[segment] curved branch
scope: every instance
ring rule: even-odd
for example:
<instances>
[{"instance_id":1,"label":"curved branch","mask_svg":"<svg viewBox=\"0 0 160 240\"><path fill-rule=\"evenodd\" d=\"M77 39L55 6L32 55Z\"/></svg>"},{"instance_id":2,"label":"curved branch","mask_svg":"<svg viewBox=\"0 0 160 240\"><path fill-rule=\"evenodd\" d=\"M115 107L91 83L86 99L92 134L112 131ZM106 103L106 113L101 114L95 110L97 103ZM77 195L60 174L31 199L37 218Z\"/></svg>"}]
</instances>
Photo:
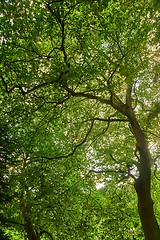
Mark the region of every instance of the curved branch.
<instances>
[{"instance_id":1,"label":"curved branch","mask_svg":"<svg viewBox=\"0 0 160 240\"><path fill-rule=\"evenodd\" d=\"M94 121L96 120L92 120L90 128L89 128L87 133L86 134L84 138L79 144L75 145L73 149L69 154L65 155L63 155L52 157L41 156L42 159L54 160L54 159L56 160L64 158L66 158L70 157L74 155L77 149L78 148L83 145L86 141L88 137L91 132L92 129L94 125Z\"/></svg>"},{"instance_id":2,"label":"curved branch","mask_svg":"<svg viewBox=\"0 0 160 240\"><path fill-rule=\"evenodd\" d=\"M55 79L49 82L45 82L35 86L33 88L27 89L26 87L18 85L14 85L14 86L10 88L12 89L8 89L8 86L3 76L1 74L0 77L1 78L4 85L5 89L8 94L13 92L14 89L19 89L23 96L24 95L25 95L29 93L33 92L38 89L43 88L45 86L49 85L53 83L59 83L59 82L64 74L68 73L66 72L61 72L57 79Z\"/></svg>"},{"instance_id":3,"label":"curved branch","mask_svg":"<svg viewBox=\"0 0 160 240\"><path fill-rule=\"evenodd\" d=\"M8 88L7 84L3 76L1 74L0 77L1 78L4 85L5 89L8 94L13 92L14 89L19 89L22 94L23 95L24 95L33 91L49 84L48 82L43 83L36 86L30 89L27 90L23 89L25 88L19 85L15 85L9 89Z\"/></svg>"},{"instance_id":4,"label":"curved branch","mask_svg":"<svg viewBox=\"0 0 160 240\"><path fill-rule=\"evenodd\" d=\"M94 120L95 121L109 122L129 122L129 120L127 119L121 119L113 118L113 119L109 117L108 119L96 117L94 118L88 119L82 122L86 122Z\"/></svg>"},{"instance_id":5,"label":"curved branch","mask_svg":"<svg viewBox=\"0 0 160 240\"><path fill-rule=\"evenodd\" d=\"M77 92L76 92L70 88L66 86L65 85L64 89L73 96L76 97L82 97L90 99L96 100L102 103L109 105L111 105L111 100L108 100L98 96L90 94L91 93Z\"/></svg>"},{"instance_id":6,"label":"curved branch","mask_svg":"<svg viewBox=\"0 0 160 240\"><path fill-rule=\"evenodd\" d=\"M90 170L89 169L88 174L93 173L99 174L100 173L121 173L125 174L127 172L120 169L118 170L113 170L107 169L109 170Z\"/></svg>"},{"instance_id":7,"label":"curved branch","mask_svg":"<svg viewBox=\"0 0 160 240\"><path fill-rule=\"evenodd\" d=\"M35 109L34 110L33 112L35 112L42 108L45 104L53 104L55 108L56 107L59 105L63 105L66 101L70 99L70 96L68 95L64 96L64 99L57 101L48 101L44 98L46 97L41 96L37 96L35 93L33 96L38 99L41 99L42 101L40 105Z\"/></svg>"},{"instance_id":8,"label":"curved branch","mask_svg":"<svg viewBox=\"0 0 160 240\"><path fill-rule=\"evenodd\" d=\"M26 93L22 86L18 85L14 85L11 89L8 89L8 86L6 82L5 81L4 77L1 75L0 74L0 78L1 78L4 85L5 89L7 93L7 94L12 93L15 88L18 88L22 94L22 95L26 94Z\"/></svg>"},{"instance_id":9,"label":"curved branch","mask_svg":"<svg viewBox=\"0 0 160 240\"><path fill-rule=\"evenodd\" d=\"M49 1L48 5L52 4L56 2L62 2L64 0L54 0L50 2Z\"/></svg>"},{"instance_id":10,"label":"curved branch","mask_svg":"<svg viewBox=\"0 0 160 240\"><path fill-rule=\"evenodd\" d=\"M106 169L108 170L92 170L92 169L88 171L87 175L85 176L88 177L90 173L96 173L94 174L104 173L108 173L123 174L123 178L119 181L121 181L127 178L131 178L130 177L136 181L136 177L129 171L131 170L130 167L127 166L128 170L126 171L120 169L116 170Z\"/></svg>"},{"instance_id":11,"label":"curved branch","mask_svg":"<svg viewBox=\"0 0 160 240\"><path fill-rule=\"evenodd\" d=\"M42 234L46 234L51 238L49 239L54 240L52 234L45 230L44 230L40 232L40 236L44 235Z\"/></svg>"},{"instance_id":12,"label":"curved branch","mask_svg":"<svg viewBox=\"0 0 160 240\"><path fill-rule=\"evenodd\" d=\"M24 227L24 224L13 220L5 219L3 220L4 224L11 224L18 225Z\"/></svg>"},{"instance_id":13,"label":"curved branch","mask_svg":"<svg viewBox=\"0 0 160 240\"><path fill-rule=\"evenodd\" d=\"M109 77L108 76L108 80L103 74L102 76L107 83L109 92L110 94L110 103L109 103L113 108L117 110L124 115L127 116L126 111L126 107L125 105L121 100L111 89L112 89L111 82L112 79L117 70L119 65L111 72L111 73Z\"/></svg>"}]
</instances>

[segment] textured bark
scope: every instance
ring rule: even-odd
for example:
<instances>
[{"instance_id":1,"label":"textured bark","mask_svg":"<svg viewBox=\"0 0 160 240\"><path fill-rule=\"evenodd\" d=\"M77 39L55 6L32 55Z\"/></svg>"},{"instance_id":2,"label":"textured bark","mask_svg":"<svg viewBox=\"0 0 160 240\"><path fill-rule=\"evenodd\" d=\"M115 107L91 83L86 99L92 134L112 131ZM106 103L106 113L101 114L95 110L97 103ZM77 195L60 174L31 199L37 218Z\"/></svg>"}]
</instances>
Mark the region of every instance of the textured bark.
<instances>
[{"instance_id":1,"label":"textured bark","mask_svg":"<svg viewBox=\"0 0 160 240\"><path fill-rule=\"evenodd\" d=\"M24 225L25 230L27 234L27 238L30 240L40 240L40 236L35 232L31 223L27 220L27 221Z\"/></svg>"},{"instance_id":2,"label":"textured bark","mask_svg":"<svg viewBox=\"0 0 160 240\"><path fill-rule=\"evenodd\" d=\"M139 178L136 180L135 185L135 189L137 193L138 199L138 210L141 221L144 234L145 238L145 240L160 240L160 231L154 212L153 206L153 202L151 196L151 188L150 190L151 182L151 158L150 153L148 147L148 145L143 132L135 116L133 111L130 110L128 117L130 121L133 133L135 137L137 144L137 149L139 152Z\"/></svg>"},{"instance_id":3,"label":"textured bark","mask_svg":"<svg viewBox=\"0 0 160 240\"><path fill-rule=\"evenodd\" d=\"M23 192L20 197L20 208L23 216L24 222L24 228L26 232L27 236L27 238L30 240L40 240L40 234L37 232L36 232L35 228L32 223L32 220L30 216L30 212L31 208L29 204L27 204L23 198Z\"/></svg>"},{"instance_id":4,"label":"textured bark","mask_svg":"<svg viewBox=\"0 0 160 240\"><path fill-rule=\"evenodd\" d=\"M137 120L132 107L132 100L131 95L132 91L132 87L128 86L126 90L126 104L123 104L117 97L115 98L112 97L112 107L119 111L120 112L127 117L129 121L131 126L132 132L136 140L136 147L138 152L139 150L139 176L137 180L136 178L135 185L135 189L137 193L138 201L138 210L141 221L144 234L145 238L145 240L160 240L160 229L155 216L153 206L153 202L151 196L151 158L147 142L144 134Z\"/></svg>"},{"instance_id":5,"label":"textured bark","mask_svg":"<svg viewBox=\"0 0 160 240\"><path fill-rule=\"evenodd\" d=\"M154 214L153 206L153 202L151 198L151 196L147 189L146 190L142 184L142 190L137 192L138 198L138 210L141 221L144 234L145 238L145 240L160 240L160 230ZM135 186L136 190L138 189Z\"/></svg>"}]
</instances>

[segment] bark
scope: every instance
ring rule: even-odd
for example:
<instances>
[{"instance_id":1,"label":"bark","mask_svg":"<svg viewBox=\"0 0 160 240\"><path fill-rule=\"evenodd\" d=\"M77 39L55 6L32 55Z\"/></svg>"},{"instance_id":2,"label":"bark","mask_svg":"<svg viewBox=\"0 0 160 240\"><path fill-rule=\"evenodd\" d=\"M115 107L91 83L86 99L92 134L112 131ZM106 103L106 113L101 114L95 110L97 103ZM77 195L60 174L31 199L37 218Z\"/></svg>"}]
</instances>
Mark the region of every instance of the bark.
<instances>
[{"instance_id":1,"label":"bark","mask_svg":"<svg viewBox=\"0 0 160 240\"><path fill-rule=\"evenodd\" d=\"M23 216L24 222L24 228L26 232L27 236L28 239L31 240L40 240L40 234L36 231L34 226L32 222L32 220L30 216L30 212L31 208L29 204L25 202L23 198L23 194L21 194L20 199L20 208Z\"/></svg>"},{"instance_id":2,"label":"bark","mask_svg":"<svg viewBox=\"0 0 160 240\"><path fill-rule=\"evenodd\" d=\"M132 87L128 86L126 90L126 104L123 104L112 92L111 97L111 105L112 107L120 112L127 117L130 123L133 134L136 140L136 147L139 152L139 176L135 183L135 189L137 193L138 199L138 210L141 221L144 234L145 238L145 240L160 240L160 229L157 222L155 214L154 215L153 202L151 196L151 158L147 142L144 134L137 120L132 107L132 100L131 95L132 91Z\"/></svg>"},{"instance_id":3,"label":"bark","mask_svg":"<svg viewBox=\"0 0 160 240\"><path fill-rule=\"evenodd\" d=\"M145 238L145 240L160 240L160 229L157 222L155 214L154 215L153 202L151 196L151 188L150 190L151 182L151 158L150 153L148 148L148 144L146 140L143 132L134 114L133 110L130 109L130 110L127 114L131 125L132 131L137 143L137 149L139 152L139 178L136 180L135 185L135 189L137 193L138 199L138 210L141 221L144 234Z\"/></svg>"},{"instance_id":4,"label":"bark","mask_svg":"<svg viewBox=\"0 0 160 240\"><path fill-rule=\"evenodd\" d=\"M35 232L33 227L30 221L27 220L24 225L25 230L27 234L27 238L30 240L40 240L40 236Z\"/></svg>"}]
</instances>

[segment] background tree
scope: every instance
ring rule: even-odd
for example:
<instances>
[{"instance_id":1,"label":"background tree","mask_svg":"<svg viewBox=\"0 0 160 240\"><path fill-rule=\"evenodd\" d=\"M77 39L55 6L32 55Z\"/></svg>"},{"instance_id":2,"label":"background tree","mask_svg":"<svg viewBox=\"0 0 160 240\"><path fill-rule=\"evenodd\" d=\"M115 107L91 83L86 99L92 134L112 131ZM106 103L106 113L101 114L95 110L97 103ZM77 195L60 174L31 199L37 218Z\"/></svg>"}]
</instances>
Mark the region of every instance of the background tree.
<instances>
[{"instance_id":1,"label":"background tree","mask_svg":"<svg viewBox=\"0 0 160 240\"><path fill-rule=\"evenodd\" d=\"M1 120L0 125L0 170L1 168L0 175L0 200L1 198L0 205L0 222L1 226L0 231L0 238L3 240L8 240L9 238L5 233L4 228L6 224L5 214L4 209L6 205L10 203L13 196L12 195L10 189L11 189L10 184L9 173L8 168L12 166L12 155L14 151L15 146L13 141L12 136L9 132L9 129L6 123Z\"/></svg>"}]
</instances>

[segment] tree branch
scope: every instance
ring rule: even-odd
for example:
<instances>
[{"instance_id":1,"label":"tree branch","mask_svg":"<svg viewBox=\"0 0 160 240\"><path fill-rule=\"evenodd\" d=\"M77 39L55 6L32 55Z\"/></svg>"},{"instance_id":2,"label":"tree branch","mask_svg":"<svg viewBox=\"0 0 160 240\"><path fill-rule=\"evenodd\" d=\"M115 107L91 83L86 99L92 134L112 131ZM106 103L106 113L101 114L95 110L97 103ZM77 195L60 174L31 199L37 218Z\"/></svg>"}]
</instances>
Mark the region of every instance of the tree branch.
<instances>
[{"instance_id":1,"label":"tree branch","mask_svg":"<svg viewBox=\"0 0 160 240\"><path fill-rule=\"evenodd\" d=\"M126 115L126 112L125 105L111 89L112 88L111 83L112 78L113 76L116 72L118 68L117 66L112 72L108 78L108 80L104 75L102 76L107 83L109 92L110 94L110 105L115 109L122 113L124 115Z\"/></svg>"},{"instance_id":2,"label":"tree branch","mask_svg":"<svg viewBox=\"0 0 160 240\"><path fill-rule=\"evenodd\" d=\"M4 78L1 74L0 77L1 78L4 85L5 89L7 93L8 94L12 92L13 92L14 89L17 88L21 91L22 95L24 95L26 93L23 88L23 87L18 85L14 85L11 89L8 89L7 83L6 83Z\"/></svg>"},{"instance_id":3,"label":"tree branch","mask_svg":"<svg viewBox=\"0 0 160 240\"><path fill-rule=\"evenodd\" d=\"M128 85L127 87L126 94L126 104L128 109L131 109L132 107L132 98L131 100L132 87Z\"/></svg>"},{"instance_id":4,"label":"tree branch","mask_svg":"<svg viewBox=\"0 0 160 240\"><path fill-rule=\"evenodd\" d=\"M49 85L53 83L59 83L62 77L63 75L64 77L64 74L68 73L66 72L61 72L57 79L55 79L49 82L45 82L35 86L33 88L27 89L26 87L18 85L15 85L9 89L8 88L7 84L3 76L1 74L0 77L1 78L4 85L5 89L8 94L13 92L14 89L19 89L23 96L24 95L25 95L32 92L45 86Z\"/></svg>"},{"instance_id":5,"label":"tree branch","mask_svg":"<svg viewBox=\"0 0 160 240\"><path fill-rule=\"evenodd\" d=\"M4 224L13 224L18 225L24 227L24 224L13 220L5 219L3 220Z\"/></svg>"},{"instance_id":6,"label":"tree branch","mask_svg":"<svg viewBox=\"0 0 160 240\"><path fill-rule=\"evenodd\" d=\"M96 173L94 174L105 173L113 173L117 174L119 173L124 175L124 178L123 176L122 180L126 178L129 178L130 177L136 181L136 177L129 171L131 171L130 166L131 165L127 164L127 169L129 170L125 171L120 169L116 170L106 169L108 170L92 170L92 169L88 171L87 175L85 176L88 177L90 173Z\"/></svg>"},{"instance_id":7,"label":"tree branch","mask_svg":"<svg viewBox=\"0 0 160 240\"><path fill-rule=\"evenodd\" d=\"M47 5L50 5L56 2L61 2L65 0L54 0L50 2L49 1Z\"/></svg>"},{"instance_id":8,"label":"tree branch","mask_svg":"<svg viewBox=\"0 0 160 240\"><path fill-rule=\"evenodd\" d=\"M55 7L53 11L50 5L54 2L56 1L52 1L52 2L47 4L47 7L51 14L56 20L56 21L60 27L61 31L61 46L60 50L62 51L64 57L64 61L67 66L70 67L70 63L68 61L67 52L66 54L65 45L65 40L66 38L65 31L64 16L62 19L59 8Z\"/></svg>"},{"instance_id":9,"label":"tree branch","mask_svg":"<svg viewBox=\"0 0 160 240\"><path fill-rule=\"evenodd\" d=\"M76 92L70 88L66 86L64 86L64 89L73 96L76 97L82 97L90 99L96 100L102 103L109 105L111 105L111 101L98 96L93 95L88 93L80 92Z\"/></svg>"},{"instance_id":10,"label":"tree branch","mask_svg":"<svg viewBox=\"0 0 160 240\"><path fill-rule=\"evenodd\" d=\"M111 35L111 37L116 44L117 44L118 48L119 49L122 56L121 59L122 60L125 56L122 50L122 48L120 42Z\"/></svg>"},{"instance_id":11,"label":"tree branch","mask_svg":"<svg viewBox=\"0 0 160 240\"><path fill-rule=\"evenodd\" d=\"M66 158L70 157L74 155L77 149L78 148L83 145L86 141L88 137L91 132L92 129L94 125L94 121L96 120L92 120L90 128L89 128L87 133L86 134L84 138L79 144L75 145L73 149L69 154L65 155L63 155L52 157L41 156L42 159L54 160L63 159L61 158Z\"/></svg>"},{"instance_id":12,"label":"tree branch","mask_svg":"<svg viewBox=\"0 0 160 240\"><path fill-rule=\"evenodd\" d=\"M89 119L83 121L83 122L92 121L92 120L96 121L109 122L129 122L129 120L127 119L121 119L113 118L113 119L109 117L108 119L101 118L97 117Z\"/></svg>"},{"instance_id":13,"label":"tree branch","mask_svg":"<svg viewBox=\"0 0 160 240\"><path fill-rule=\"evenodd\" d=\"M113 170L107 169L109 170L89 170L87 174L87 175L91 173L97 173L95 174L104 173L123 173L123 174L127 172L119 169L120 170Z\"/></svg>"},{"instance_id":14,"label":"tree branch","mask_svg":"<svg viewBox=\"0 0 160 240\"><path fill-rule=\"evenodd\" d=\"M40 232L40 236L44 235L42 234L46 234L51 238L49 239L54 240L52 234L45 230L41 231Z\"/></svg>"},{"instance_id":15,"label":"tree branch","mask_svg":"<svg viewBox=\"0 0 160 240\"><path fill-rule=\"evenodd\" d=\"M156 162L159 157L158 155L154 160L154 164L155 168L153 173L155 177L158 181L160 181L160 177L159 179L156 174L158 167Z\"/></svg>"},{"instance_id":16,"label":"tree branch","mask_svg":"<svg viewBox=\"0 0 160 240\"><path fill-rule=\"evenodd\" d=\"M46 104L53 104L55 108L56 107L59 105L63 105L64 103L65 102L70 99L70 96L68 95L64 96L64 99L57 101L48 101L42 96L38 96L35 94L34 93L34 97L38 99L40 99L44 102L40 102L42 103L35 109L34 110L33 112L35 112L39 110L41 108Z\"/></svg>"}]
</instances>

